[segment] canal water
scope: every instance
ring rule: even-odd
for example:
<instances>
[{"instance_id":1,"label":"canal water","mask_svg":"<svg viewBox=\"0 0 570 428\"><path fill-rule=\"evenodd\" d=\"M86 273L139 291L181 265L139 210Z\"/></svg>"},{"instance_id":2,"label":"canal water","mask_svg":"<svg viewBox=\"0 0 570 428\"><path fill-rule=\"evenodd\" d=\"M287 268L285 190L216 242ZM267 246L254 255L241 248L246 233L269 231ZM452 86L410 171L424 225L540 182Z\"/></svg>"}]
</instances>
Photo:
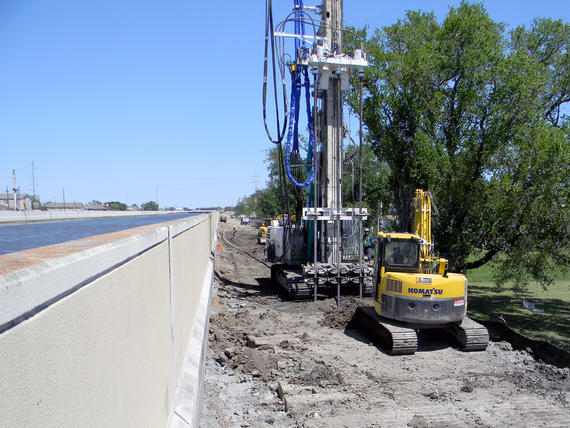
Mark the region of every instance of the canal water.
<instances>
[{"instance_id":1,"label":"canal water","mask_svg":"<svg viewBox=\"0 0 570 428\"><path fill-rule=\"evenodd\" d=\"M0 225L0 255L64 242L101 234L109 233L141 226L169 221L195 215L197 213L178 213L176 214L129 217L119 217L83 220L74 220L30 223L10 225Z\"/></svg>"}]
</instances>

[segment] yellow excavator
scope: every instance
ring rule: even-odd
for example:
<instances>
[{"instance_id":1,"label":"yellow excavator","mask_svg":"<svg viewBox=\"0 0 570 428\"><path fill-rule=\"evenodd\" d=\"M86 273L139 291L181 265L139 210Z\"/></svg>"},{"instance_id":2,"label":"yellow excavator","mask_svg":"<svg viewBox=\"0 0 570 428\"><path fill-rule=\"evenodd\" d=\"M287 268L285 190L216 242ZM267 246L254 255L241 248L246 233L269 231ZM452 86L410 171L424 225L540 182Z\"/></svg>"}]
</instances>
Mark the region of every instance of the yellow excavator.
<instances>
[{"instance_id":1,"label":"yellow excavator","mask_svg":"<svg viewBox=\"0 0 570 428\"><path fill-rule=\"evenodd\" d=\"M468 285L466 277L460 274L448 272L448 261L442 258L432 257L433 245L431 233L431 198L429 192L417 188L414 200L414 233L393 233L379 232L375 244L374 283L373 308L359 308L367 330L372 332L390 354L411 354L417 350L417 331L430 328L442 328L455 337L463 350L485 350L488 343L488 330L466 316Z\"/></svg>"}]
</instances>

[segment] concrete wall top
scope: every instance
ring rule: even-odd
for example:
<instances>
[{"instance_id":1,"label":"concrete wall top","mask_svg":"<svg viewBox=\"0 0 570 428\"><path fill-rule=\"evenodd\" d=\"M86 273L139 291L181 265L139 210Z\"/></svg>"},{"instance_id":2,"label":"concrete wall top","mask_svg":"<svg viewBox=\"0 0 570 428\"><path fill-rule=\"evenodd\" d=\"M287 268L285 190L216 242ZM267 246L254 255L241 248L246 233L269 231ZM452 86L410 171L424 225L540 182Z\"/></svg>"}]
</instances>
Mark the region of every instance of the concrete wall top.
<instances>
[{"instance_id":1,"label":"concrete wall top","mask_svg":"<svg viewBox=\"0 0 570 428\"><path fill-rule=\"evenodd\" d=\"M201 214L186 218L105 234L0 256L0 333L19 323L83 286L167 239L169 234L173 237L208 219L209 214Z\"/></svg>"}]
</instances>

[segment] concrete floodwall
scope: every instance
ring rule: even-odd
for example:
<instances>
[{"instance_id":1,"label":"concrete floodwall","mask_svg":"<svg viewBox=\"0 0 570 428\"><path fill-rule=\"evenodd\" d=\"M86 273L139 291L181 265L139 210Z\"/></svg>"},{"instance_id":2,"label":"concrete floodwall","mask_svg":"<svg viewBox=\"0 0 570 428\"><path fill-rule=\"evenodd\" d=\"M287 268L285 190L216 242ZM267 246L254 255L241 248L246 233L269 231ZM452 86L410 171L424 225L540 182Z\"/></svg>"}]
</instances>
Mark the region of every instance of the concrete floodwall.
<instances>
[{"instance_id":1,"label":"concrete floodwall","mask_svg":"<svg viewBox=\"0 0 570 428\"><path fill-rule=\"evenodd\" d=\"M209 298L217 218L216 214L201 214L189 218L102 235L57 245L0 256L0 427L31 426L113 426L128 427L189 426L197 423L209 305Z\"/></svg>"}]
</instances>

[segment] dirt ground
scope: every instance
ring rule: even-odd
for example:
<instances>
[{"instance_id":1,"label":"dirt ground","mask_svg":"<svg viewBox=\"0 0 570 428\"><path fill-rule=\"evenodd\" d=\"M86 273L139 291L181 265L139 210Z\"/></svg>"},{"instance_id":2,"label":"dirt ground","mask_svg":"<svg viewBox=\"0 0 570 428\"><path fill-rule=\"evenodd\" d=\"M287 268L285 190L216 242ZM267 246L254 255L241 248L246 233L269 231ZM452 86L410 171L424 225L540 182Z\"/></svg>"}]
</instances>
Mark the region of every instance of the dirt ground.
<instances>
[{"instance_id":1,"label":"dirt ground","mask_svg":"<svg viewBox=\"0 0 570 428\"><path fill-rule=\"evenodd\" d=\"M238 235L233 238L231 229L238 221L229 218L219 231L227 237L217 254L209 333L209 344L200 427L439 427L570 426L570 369L555 367L534 359L531 353L514 350L509 342L490 342L487 351L471 353L459 351L454 343L437 331L420 334L418 352L410 356L389 356L353 328L352 317L357 306L371 305L371 301L347 296L341 299L341 308L337 310L335 300L324 297L317 302L309 301L291 302L270 280L269 264L263 261L262 246L256 244L256 228L238 225Z\"/></svg>"}]
</instances>

